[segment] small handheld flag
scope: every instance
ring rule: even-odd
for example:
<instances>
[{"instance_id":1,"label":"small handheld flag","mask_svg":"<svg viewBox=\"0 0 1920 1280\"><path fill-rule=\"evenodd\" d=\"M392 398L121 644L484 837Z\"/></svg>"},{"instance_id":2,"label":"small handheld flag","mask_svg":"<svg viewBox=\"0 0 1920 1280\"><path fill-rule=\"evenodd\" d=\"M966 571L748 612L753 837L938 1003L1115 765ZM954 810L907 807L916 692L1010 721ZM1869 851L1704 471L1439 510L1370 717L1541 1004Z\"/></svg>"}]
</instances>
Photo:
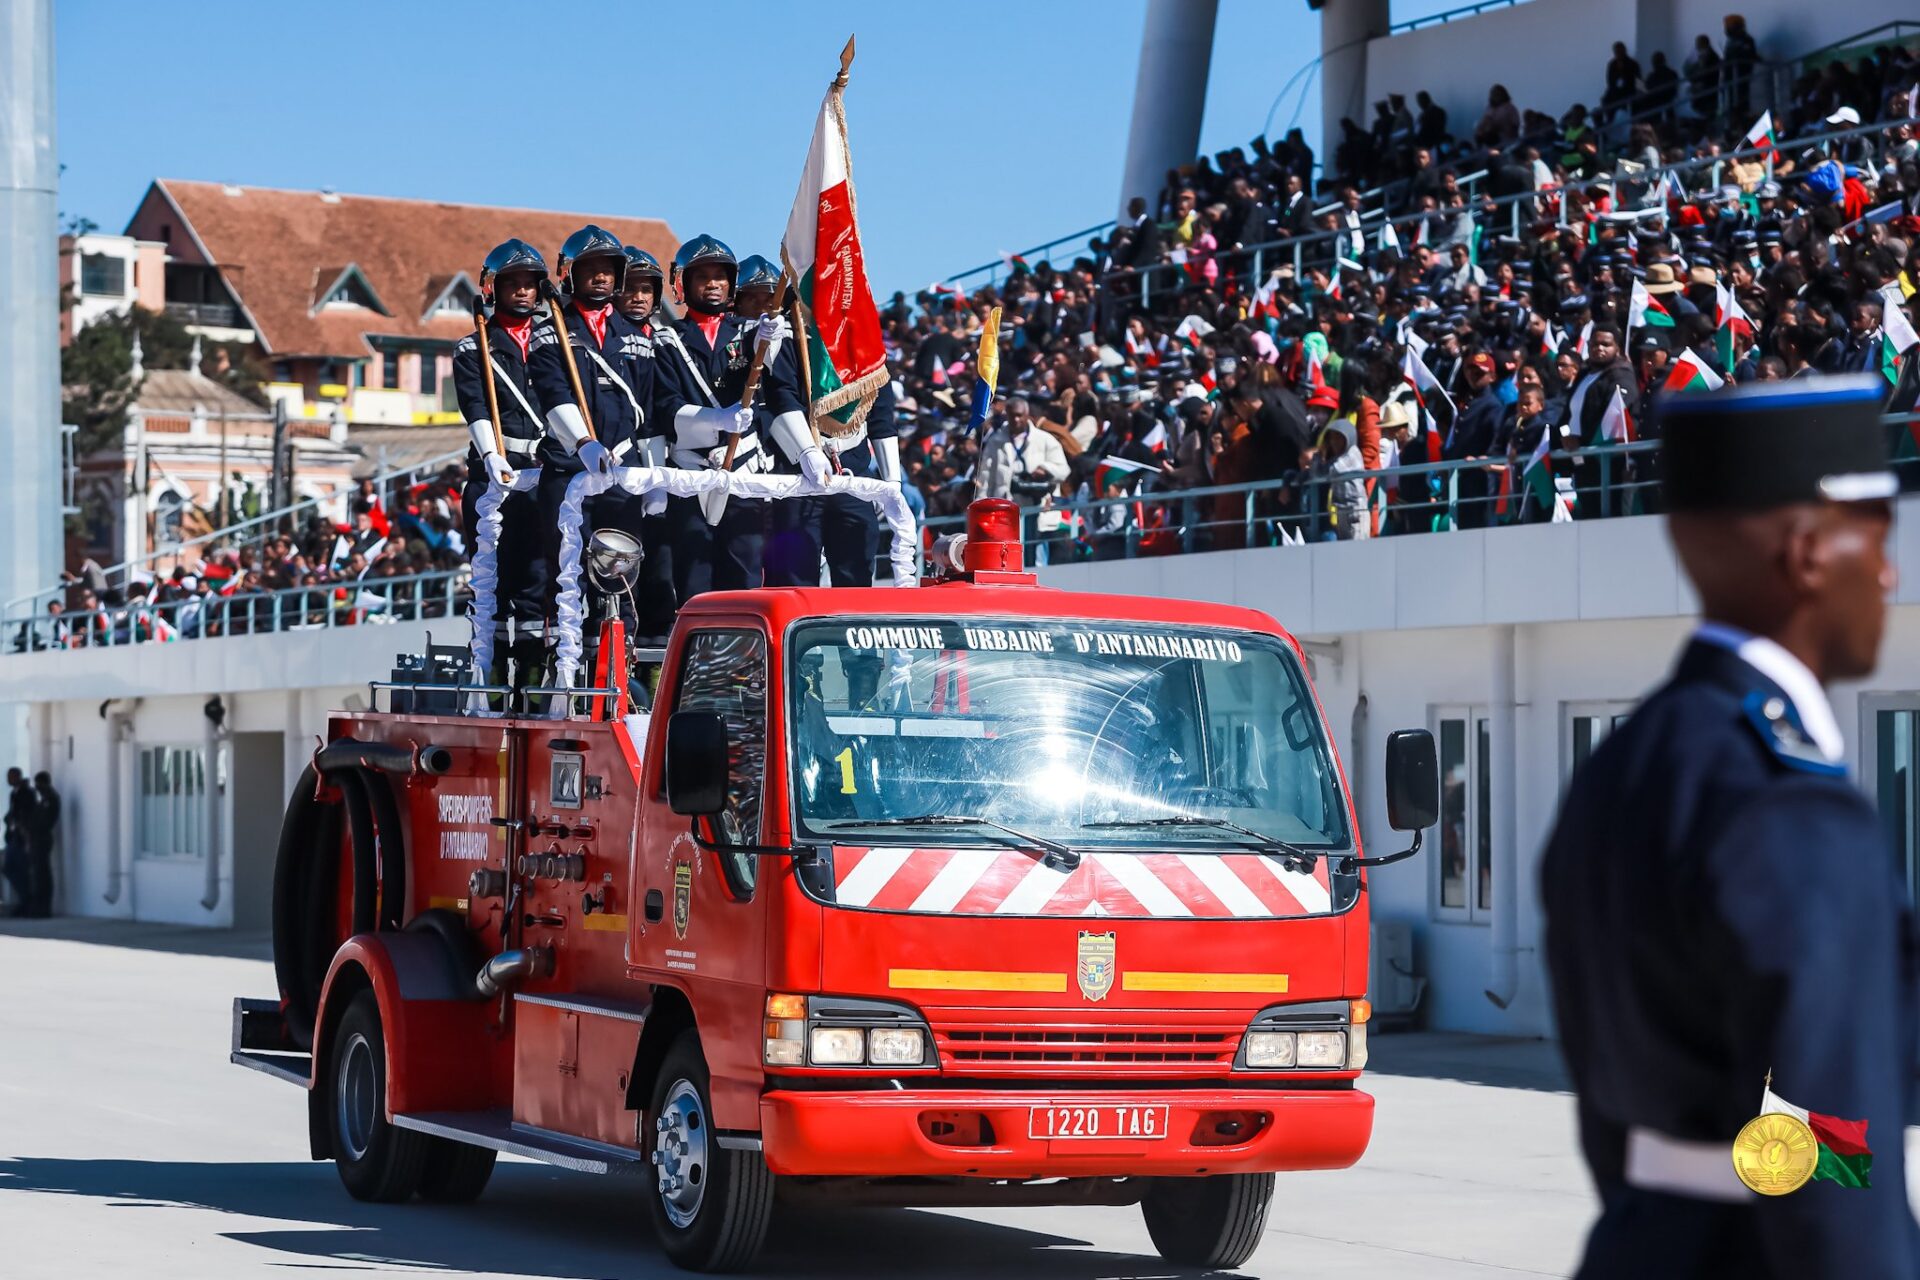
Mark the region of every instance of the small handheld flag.
<instances>
[{"instance_id":1,"label":"small handheld flag","mask_svg":"<svg viewBox=\"0 0 1920 1280\"><path fill-rule=\"evenodd\" d=\"M998 337L1002 311L998 305L991 309L981 333L976 364L976 374L969 430L976 435L987 419L994 397L998 373Z\"/></svg>"}]
</instances>

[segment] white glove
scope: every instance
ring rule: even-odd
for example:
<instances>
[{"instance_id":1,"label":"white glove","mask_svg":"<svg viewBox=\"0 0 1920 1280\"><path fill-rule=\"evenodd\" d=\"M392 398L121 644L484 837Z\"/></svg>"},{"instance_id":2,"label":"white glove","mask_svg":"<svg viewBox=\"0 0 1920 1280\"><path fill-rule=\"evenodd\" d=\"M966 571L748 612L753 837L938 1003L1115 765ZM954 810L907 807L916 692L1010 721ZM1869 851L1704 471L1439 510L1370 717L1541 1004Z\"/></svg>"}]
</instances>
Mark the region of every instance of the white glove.
<instances>
[{"instance_id":1,"label":"white glove","mask_svg":"<svg viewBox=\"0 0 1920 1280\"><path fill-rule=\"evenodd\" d=\"M658 468L666 465L667 443L664 436L645 437L640 441L639 450L642 466L649 468ZM669 495L663 488L645 493L641 507L643 516L651 517L663 514L667 507Z\"/></svg>"},{"instance_id":2,"label":"white glove","mask_svg":"<svg viewBox=\"0 0 1920 1280\"><path fill-rule=\"evenodd\" d=\"M882 437L870 441L875 447L878 466L881 478L892 484L899 484L901 480L901 469L899 455L899 440L894 437Z\"/></svg>"},{"instance_id":3,"label":"white glove","mask_svg":"<svg viewBox=\"0 0 1920 1280\"><path fill-rule=\"evenodd\" d=\"M739 406L702 407L684 406L675 413L674 430L676 446L684 449L705 450L712 448L727 434L744 434L752 429L754 416L751 408Z\"/></svg>"},{"instance_id":4,"label":"white glove","mask_svg":"<svg viewBox=\"0 0 1920 1280\"><path fill-rule=\"evenodd\" d=\"M490 481L503 488L510 486L513 482L514 474L504 458L499 453L489 452L481 457Z\"/></svg>"},{"instance_id":5,"label":"white glove","mask_svg":"<svg viewBox=\"0 0 1920 1280\"><path fill-rule=\"evenodd\" d=\"M756 347L764 347L763 363L770 366L777 356L781 342L792 335L792 328L783 315L776 312L760 317L756 334Z\"/></svg>"},{"instance_id":6,"label":"white glove","mask_svg":"<svg viewBox=\"0 0 1920 1280\"><path fill-rule=\"evenodd\" d=\"M589 439L589 433L584 416L578 406L569 401L557 405L547 412L547 423L550 436L571 448L577 450L581 442Z\"/></svg>"},{"instance_id":7,"label":"white glove","mask_svg":"<svg viewBox=\"0 0 1920 1280\"><path fill-rule=\"evenodd\" d=\"M577 456L588 472L605 475L611 471L612 459L605 447L595 440L588 440L580 445L577 451Z\"/></svg>"},{"instance_id":8,"label":"white glove","mask_svg":"<svg viewBox=\"0 0 1920 1280\"><path fill-rule=\"evenodd\" d=\"M802 452L799 463L803 475L810 485L824 486L831 472L830 464L823 449L810 445Z\"/></svg>"}]
</instances>

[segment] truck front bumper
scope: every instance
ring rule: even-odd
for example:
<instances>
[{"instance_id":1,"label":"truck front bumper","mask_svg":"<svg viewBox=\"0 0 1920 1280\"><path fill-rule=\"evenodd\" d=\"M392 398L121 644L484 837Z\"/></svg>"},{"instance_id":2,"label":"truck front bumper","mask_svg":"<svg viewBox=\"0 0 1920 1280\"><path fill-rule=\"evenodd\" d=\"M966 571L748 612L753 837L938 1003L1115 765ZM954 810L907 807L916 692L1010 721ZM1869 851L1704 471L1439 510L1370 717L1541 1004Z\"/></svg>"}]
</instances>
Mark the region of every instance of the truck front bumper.
<instances>
[{"instance_id":1,"label":"truck front bumper","mask_svg":"<svg viewBox=\"0 0 1920 1280\"><path fill-rule=\"evenodd\" d=\"M995 1178L1170 1176L1344 1168L1358 1160L1370 1138L1374 1100L1359 1090L1222 1089L1164 1090L993 1091L976 1089L897 1092L853 1091L773 1091L762 1096L762 1143L767 1164L778 1174L817 1176L971 1176ZM1155 1140L1030 1138L1029 1117L1033 1107L1123 1107L1167 1105L1166 1136Z\"/></svg>"}]
</instances>

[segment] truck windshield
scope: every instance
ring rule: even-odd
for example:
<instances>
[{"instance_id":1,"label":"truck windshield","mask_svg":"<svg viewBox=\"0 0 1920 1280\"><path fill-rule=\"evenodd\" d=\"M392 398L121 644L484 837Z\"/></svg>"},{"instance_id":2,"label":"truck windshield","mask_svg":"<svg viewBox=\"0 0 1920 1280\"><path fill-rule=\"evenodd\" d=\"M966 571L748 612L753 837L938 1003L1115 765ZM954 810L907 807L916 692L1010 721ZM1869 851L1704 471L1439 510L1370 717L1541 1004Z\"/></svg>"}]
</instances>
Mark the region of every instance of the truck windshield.
<instances>
[{"instance_id":1,"label":"truck windshield","mask_svg":"<svg viewBox=\"0 0 1920 1280\"><path fill-rule=\"evenodd\" d=\"M1320 717L1299 664L1277 639L1251 632L1041 619L863 621L803 623L791 644L791 752L800 839L963 847L995 842L993 831L954 823L924 830L881 823L925 814L968 815L1075 848L1246 851L1250 832L1309 851L1349 848L1346 808ZM1182 815L1217 821L1152 822Z\"/></svg>"}]
</instances>

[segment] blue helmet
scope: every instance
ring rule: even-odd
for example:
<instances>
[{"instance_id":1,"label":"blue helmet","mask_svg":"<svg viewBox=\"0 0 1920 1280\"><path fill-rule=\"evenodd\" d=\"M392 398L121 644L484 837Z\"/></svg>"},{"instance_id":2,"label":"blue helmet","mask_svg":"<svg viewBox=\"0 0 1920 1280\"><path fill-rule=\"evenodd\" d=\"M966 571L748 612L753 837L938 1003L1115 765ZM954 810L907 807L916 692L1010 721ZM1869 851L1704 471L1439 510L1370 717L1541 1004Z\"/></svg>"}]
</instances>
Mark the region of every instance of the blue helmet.
<instances>
[{"instance_id":1,"label":"blue helmet","mask_svg":"<svg viewBox=\"0 0 1920 1280\"><path fill-rule=\"evenodd\" d=\"M534 246L518 238L511 238L503 242L488 253L483 263L480 283L483 294L491 292L495 278L503 272L521 270L536 272L543 280L548 276L548 269L543 257ZM532 314L534 309L503 304L496 299L495 306L519 318Z\"/></svg>"},{"instance_id":2,"label":"blue helmet","mask_svg":"<svg viewBox=\"0 0 1920 1280\"><path fill-rule=\"evenodd\" d=\"M657 260L648 252L634 245L625 245L623 251L628 263L627 274L628 279L651 277L663 288L664 284L664 272Z\"/></svg>"},{"instance_id":3,"label":"blue helmet","mask_svg":"<svg viewBox=\"0 0 1920 1280\"><path fill-rule=\"evenodd\" d=\"M612 233L594 224L588 224L568 237L562 247L559 262L559 274L566 291L595 304L606 302L619 293L623 287L627 261L623 245ZM613 290L601 297L587 294L576 288L572 275L572 265L588 257L610 257L616 263Z\"/></svg>"},{"instance_id":4,"label":"blue helmet","mask_svg":"<svg viewBox=\"0 0 1920 1280\"><path fill-rule=\"evenodd\" d=\"M727 269L729 277L729 295L737 283L739 274L739 264L729 246L711 235L700 234L681 245L673 260L672 282L677 296L683 296L685 272L694 265L704 262L719 262Z\"/></svg>"},{"instance_id":5,"label":"blue helmet","mask_svg":"<svg viewBox=\"0 0 1920 1280\"><path fill-rule=\"evenodd\" d=\"M756 287L777 289L781 276L780 269L765 257L756 254L748 257L739 264L736 291Z\"/></svg>"}]
</instances>

